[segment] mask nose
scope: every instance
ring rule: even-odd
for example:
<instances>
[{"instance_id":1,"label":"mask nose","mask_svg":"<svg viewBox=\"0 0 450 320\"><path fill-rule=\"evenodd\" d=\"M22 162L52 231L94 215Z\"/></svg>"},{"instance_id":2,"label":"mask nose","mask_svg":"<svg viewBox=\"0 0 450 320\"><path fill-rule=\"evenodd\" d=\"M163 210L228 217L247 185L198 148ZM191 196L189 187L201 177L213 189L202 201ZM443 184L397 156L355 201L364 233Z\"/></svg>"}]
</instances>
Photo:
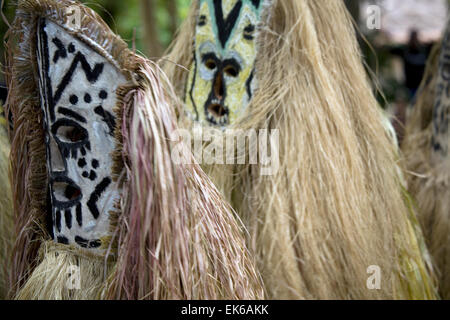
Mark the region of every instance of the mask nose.
<instances>
[{"instance_id":1,"label":"mask nose","mask_svg":"<svg viewBox=\"0 0 450 320\"><path fill-rule=\"evenodd\" d=\"M51 162L50 163L52 172L63 172L65 171L65 167L62 155L60 150L55 140L52 135L50 135L50 139L49 148Z\"/></svg>"},{"instance_id":2,"label":"mask nose","mask_svg":"<svg viewBox=\"0 0 450 320\"><path fill-rule=\"evenodd\" d=\"M211 115L215 118L220 118L226 115L227 111L223 104L225 96L225 85L223 75L223 71L219 70L216 75L214 80L213 87L213 103L208 105L207 109Z\"/></svg>"},{"instance_id":3,"label":"mask nose","mask_svg":"<svg viewBox=\"0 0 450 320\"><path fill-rule=\"evenodd\" d=\"M225 92L225 85L223 77L223 71L221 70L219 71L218 71L214 81L214 89L213 87L215 97L216 99L221 100L224 98Z\"/></svg>"}]
</instances>

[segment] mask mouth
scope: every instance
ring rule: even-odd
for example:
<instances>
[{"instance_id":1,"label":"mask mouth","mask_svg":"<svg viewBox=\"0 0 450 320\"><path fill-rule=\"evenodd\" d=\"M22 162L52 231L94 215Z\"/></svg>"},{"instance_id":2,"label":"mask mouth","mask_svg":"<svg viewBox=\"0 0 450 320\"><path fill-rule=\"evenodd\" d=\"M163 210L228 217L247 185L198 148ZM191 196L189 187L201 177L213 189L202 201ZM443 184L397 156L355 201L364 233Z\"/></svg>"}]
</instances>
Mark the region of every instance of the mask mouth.
<instances>
[{"instance_id":1,"label":"mask mouth","mask_svg":"<svg viewBox=\"0 0 450 320\"><path fill-rule=\"evenodd\" d=\"M223 105L219 104L212 104L207 107L208 112L209 112L214 118L219 119L223 117L227 114L227 110L226 109Z\"/></svg>"},{"instance_id":2,"label":"mask mouth","mask_svg":"<svg viewBox=\"0 0 450 320\"><path fill-rule=\"evenodd\" d=\"M229 118L229 109L220 101L216 99L213 99L205 108L205 112L206 118L211 124L220 126L224 126L228 124Z\"/></svg>"}]
</instances>

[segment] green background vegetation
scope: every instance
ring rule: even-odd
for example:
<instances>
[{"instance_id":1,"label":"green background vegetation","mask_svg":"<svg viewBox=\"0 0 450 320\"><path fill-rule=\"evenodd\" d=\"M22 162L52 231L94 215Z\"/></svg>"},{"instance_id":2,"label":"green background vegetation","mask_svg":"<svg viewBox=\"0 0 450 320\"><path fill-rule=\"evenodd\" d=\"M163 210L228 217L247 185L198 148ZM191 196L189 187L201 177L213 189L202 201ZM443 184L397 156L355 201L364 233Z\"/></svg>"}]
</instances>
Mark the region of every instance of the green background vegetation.
<instances>
[{"instance_id":1,"label":"green background vegetation","mask_svg":"<svg viewBox=\"0 0 450 320\"><path fill-rule=\"evenodd\" d=\"M154 28L159 32L155 32L148 37L157 41L161 51L165 49L170 43L173 37L174 30L183 20L188 14L191 0L146 0L148 6L153 9L149 12L143 13L143 0L90 0L88 1L81 1L101 15L105 22L128 43L131 48L134 45L139 52L149 55L149 51L145 44L145 25L144 20L148 21L152 16L156 22ZM4 0L3 11L8 21L12 22L14 17L15 1L9 0ZM8 28L7 24L0 18L0 37L3 38ZM0 46L0 63L4 63L4 49L3 42ZM2 80L2 75L0 75L0 80Z\"/></svg>"},{"instance_id":2,"label":"green background vegetation","mask_svg":"<svg viewBox=\"0 0 450 320\"><path fill-rule=\"evenodd\" d=\"M150 57L160 57L171 41L176 30L187 15L192 0L91 0L87 1L81 0L85 4L98 12L108 25L128 43L130 48L134 47L138 52ZM402 90L403 84L385 75L382 69L389 69L392 55L383 48L372 48L360 38L361 46L369 69L378 73L376 77L387 100L379 95L380 104L384 105L388 102L395 100L397 93ZM369 1L375 4L382 0L344 0L346 4L356 21L358 21L359 7L363 1ZM8 21L13 22L16 0L4 0L3 11ZM0 36L2 40L8 27L4 21L0 18ZM0 44L0 63L4 64L4 47ZM374 35L365 35L369 42L373 42ZM3 81L3 76L0 71L0 81Z\"/></svg>"}]
</instances>

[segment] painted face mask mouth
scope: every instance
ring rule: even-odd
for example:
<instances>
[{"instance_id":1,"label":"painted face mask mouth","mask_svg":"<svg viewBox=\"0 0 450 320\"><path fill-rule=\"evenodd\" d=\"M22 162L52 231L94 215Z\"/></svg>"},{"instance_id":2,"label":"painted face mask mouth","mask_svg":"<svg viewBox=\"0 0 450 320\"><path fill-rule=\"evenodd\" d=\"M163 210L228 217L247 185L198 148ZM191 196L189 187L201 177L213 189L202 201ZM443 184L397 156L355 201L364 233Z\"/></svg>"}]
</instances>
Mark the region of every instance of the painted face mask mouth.
<instances>
[{"instance_id":1,"label":"painted face mask mouth","mask_svg":"<svg viewBox=\"0 0 450 320\"><path fill-rule=\"evenodd\" d=\"M224 126L228 124L229 118L229 109L221 103L215 103L213 102L208 105L205 109L206 117L209 122L214 125Z\"/></svg>"},{"instance_id":2,"label":"painted face mask mouth","mask_svg":"<svg viewBox=\"0 0 450 320\"><path fill-rule=\"evenodd\" d=\"M211 104L207 109L210 114L215 118L221 118L227 114L227 111L225 107L220 104Z\"/></svg>"}]
</instances>

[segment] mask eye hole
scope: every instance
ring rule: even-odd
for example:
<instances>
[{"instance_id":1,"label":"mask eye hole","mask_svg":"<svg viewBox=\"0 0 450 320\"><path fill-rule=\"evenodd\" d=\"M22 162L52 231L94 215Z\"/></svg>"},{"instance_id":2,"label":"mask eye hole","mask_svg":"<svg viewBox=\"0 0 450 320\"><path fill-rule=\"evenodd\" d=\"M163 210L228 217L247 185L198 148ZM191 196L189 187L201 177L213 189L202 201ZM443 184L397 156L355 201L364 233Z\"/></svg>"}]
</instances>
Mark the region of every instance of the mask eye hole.
<instances>
[{"instance_id":1,"label":"mask eye hole","mask_svg":"<svg viewBox=\"0 0 450 320\"><path fill-rule=\"evenodd\" d=\"M239 72L234 66L230 65L228 66L224 69L224 73L229 76L232 77L237 77L239 73Z\"/></svg>"},{"instance_id":2,"label":"mask eye hole","mask_svg":"<svg viewBox=\"0 0 450 320\"><path fill-rule=\"evenodd\" d=\"M217 67L217 66L216 62L212 59L208 59L205 63L206 67L211 70L215 70Z\"/></svg>"},{"instance_id":3,"label":"mask eye hole","mask_svg":"<svg viewBox=\"0 0 450 320\"><path fill-rule=\"evenodd\" d=\"M84 140L85 136L83 132L78 128L77 127L73 127L68 129L67 132L67 138L72 142L79 142Z\"/></svg>"},{"instance_id":4,"label":"mask eye hole","mask_svg":"<svg viewBox=\"0 0 450 320\"><path fill-rule=\"evenodd\" d=\"M80 199L82 195L81 193L81 189L76 185L70 181L54 181L53 184L53 193L56 201L57 201L64 204L69 204L74 202Z\"/></svg>"},{"instance_id":5,"label":"mask eye hole","mask_svg":"<svg viewBox=\"0 0 450 320\"><path fill-rule=\"evenodd\" d=\"M79 143L84 141L88 138L87 131L83 128L77 124L72 122L70 123L62 123L55 127L54 128L53 130L58 139L63 142L68 143Z\"/></svg>"},{"instance_id":6,"label":"mask eye hole","mask_svg":"<svg viewBox=\"0 0 450 320\"><path fill-rule=\"evenodd\" d=\"M81 194L81 190L71 185L67 185L64 191L64 194L67 199L71 201L72 201L78 198Z\"/></svg>"}]
</instances>

